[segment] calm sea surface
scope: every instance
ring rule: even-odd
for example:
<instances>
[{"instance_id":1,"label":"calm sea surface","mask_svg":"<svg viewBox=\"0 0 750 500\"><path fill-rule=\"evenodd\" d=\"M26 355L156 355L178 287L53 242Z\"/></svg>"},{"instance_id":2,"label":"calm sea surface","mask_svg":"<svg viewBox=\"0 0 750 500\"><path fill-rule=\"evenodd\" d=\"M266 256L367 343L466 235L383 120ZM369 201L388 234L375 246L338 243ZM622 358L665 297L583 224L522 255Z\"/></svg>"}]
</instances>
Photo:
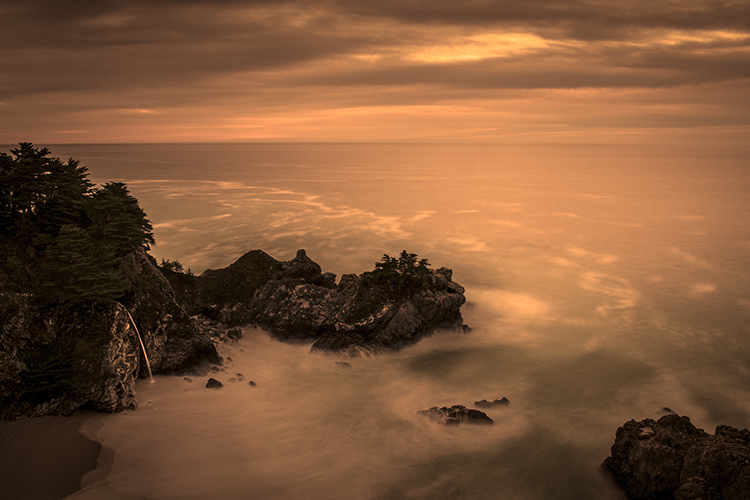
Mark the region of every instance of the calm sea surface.
<instances>
[{"instance_id":1,"label":"calm sea surface","mask_svg":"<svg viewBox=\"0 0 750 500\"><path fill-rule=\"evenodd\" d=\"M343 145L192 145L52 146L53 156L80 158L95 181L124 180L153 222L157 244L151 251L158 258L176 259L197 273L230 264L246 251L259 248L284 261L302 247L325 270L338 274L369 270L384 253L394 255L405 249L454 270L454 280L466 286L465 322L474 329L470 334L438 334L396 354L351 360L352 369L336 367L333 358L309 353L309 346L281 344L250 328L237 346L220 346L228 361L221 391L204 390L205 378L158 377L156 384L139 384L139 410L92 420L83 428L109 450L74 499L530 499L603 500L620 498L598 472L619 426L627 420L661 416L666 406L712 433L717 423L750 428L750 149L688 149L630 146ZM494 427L444 429L419 418L418 409L507 397L512 405L489 411ZM230 381L239 373L258 385Z\"/></svg>"}]
</instances>

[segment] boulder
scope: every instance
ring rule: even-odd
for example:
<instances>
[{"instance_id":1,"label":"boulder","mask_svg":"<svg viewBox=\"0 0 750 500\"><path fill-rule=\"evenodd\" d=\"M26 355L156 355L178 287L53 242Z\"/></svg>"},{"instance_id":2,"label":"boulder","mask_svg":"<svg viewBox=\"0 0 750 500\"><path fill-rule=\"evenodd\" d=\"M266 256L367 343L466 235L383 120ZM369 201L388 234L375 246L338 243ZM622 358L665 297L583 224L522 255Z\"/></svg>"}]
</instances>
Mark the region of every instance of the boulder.
<instances>
[{"instance_id":1,"label":"boulder","mask_svg":"<svg viewBox=\"0 0 750 500\"><path fill-rule=\"evenodd\" d=\"M206 388L213 389L223 388L223 383L218 380L213 378L209 378L206 384Z\"/></svg>"},{"instance_id":2,"label":"boulder","mask_svg":"<svg viewBox=\"0 0 750 500\"><path fill-rule=\"evenodd\" d=\"M662 499L688 500L693 499L713 499L734 500L745 499L750 489L750 432L723 425L717 427L713 436L694 426L688 417L668 414L657 420L647 419L640 421L631 420L617 430L615 441L611 449L611 456L605 459L602 468L631 500Z\"/></svg>"},{"instance_id":3,"label":"boulder","mask_svg":"<svg viewBox=\"0 0 750 500\"><path fill-rule=\"evenodd\" d=\"M428 410L419 411L418 414L422 415L441 425L448 426L457 426L463 424L469 424L490 425L495 422L483 412L479 410L466 408L464 405L455 405L451 407L433 407Z\"/></svg>"}]
</instances>

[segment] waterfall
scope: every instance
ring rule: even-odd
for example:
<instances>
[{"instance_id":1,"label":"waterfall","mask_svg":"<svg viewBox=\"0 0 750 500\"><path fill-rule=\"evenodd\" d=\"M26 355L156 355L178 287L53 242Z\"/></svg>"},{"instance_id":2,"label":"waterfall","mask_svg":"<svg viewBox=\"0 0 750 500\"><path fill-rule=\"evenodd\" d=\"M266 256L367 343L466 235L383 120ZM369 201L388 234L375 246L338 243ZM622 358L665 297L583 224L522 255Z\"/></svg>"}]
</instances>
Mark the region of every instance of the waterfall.
<instances>
[{"instance_id":1,"label":"waterfall","mask_svg":"<svg viewBox=\"0 0 750 500\"><path fill-rule=\"evenodd\" d=\"M137 327L129 311L126 308L126 311L135 330L137 335L144 354L144 356L148 370L151 383L155 382L154 381L152 372L146 349Z\"/></svg>"}]
</instances>

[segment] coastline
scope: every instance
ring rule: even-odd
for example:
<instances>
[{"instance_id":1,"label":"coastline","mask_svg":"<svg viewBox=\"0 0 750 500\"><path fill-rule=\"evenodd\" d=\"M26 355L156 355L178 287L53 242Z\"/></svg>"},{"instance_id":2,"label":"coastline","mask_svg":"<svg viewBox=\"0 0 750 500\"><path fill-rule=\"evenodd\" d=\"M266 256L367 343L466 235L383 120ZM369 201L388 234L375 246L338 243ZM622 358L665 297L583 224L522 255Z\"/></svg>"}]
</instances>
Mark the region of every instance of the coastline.
<instances>
[{"instance_id":1,"label":"coastline","mask_svg":"<svg viewBox=\"0 0 750 500\"><path fill-rule=\"evenodd\" d=\"M82 411L67 417L49 416L18 420L0 422L0 491L9 498L17 500L57 500L65 498L80 489L82 477L88 472L96 468L102 446L98 443L87 439L79 430L86 421L100 414L92 411Z\"/></svg>"}]
</instances>

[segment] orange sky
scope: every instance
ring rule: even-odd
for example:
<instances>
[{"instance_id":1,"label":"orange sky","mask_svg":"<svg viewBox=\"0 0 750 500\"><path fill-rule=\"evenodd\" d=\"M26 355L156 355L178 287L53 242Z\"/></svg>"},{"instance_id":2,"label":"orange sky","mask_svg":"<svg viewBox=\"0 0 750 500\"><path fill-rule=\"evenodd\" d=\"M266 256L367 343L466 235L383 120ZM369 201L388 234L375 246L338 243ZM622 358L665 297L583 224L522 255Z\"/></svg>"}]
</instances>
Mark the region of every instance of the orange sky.
<instances>
[{"instance_id":1,"label":"orange sky","mask_svg":"<svg viewBox=\"0 0 750 500\"><path fill-rule=\"evenodd\" d=\"M472 1L439 0L325 1L144 0L114 1L0 0L0 61L0 143L13 144L23 141L39 143L242 141L578 142L750 143L750 2L729 0L703 1L682 0Z\"/></svg>"}]
</instances>

